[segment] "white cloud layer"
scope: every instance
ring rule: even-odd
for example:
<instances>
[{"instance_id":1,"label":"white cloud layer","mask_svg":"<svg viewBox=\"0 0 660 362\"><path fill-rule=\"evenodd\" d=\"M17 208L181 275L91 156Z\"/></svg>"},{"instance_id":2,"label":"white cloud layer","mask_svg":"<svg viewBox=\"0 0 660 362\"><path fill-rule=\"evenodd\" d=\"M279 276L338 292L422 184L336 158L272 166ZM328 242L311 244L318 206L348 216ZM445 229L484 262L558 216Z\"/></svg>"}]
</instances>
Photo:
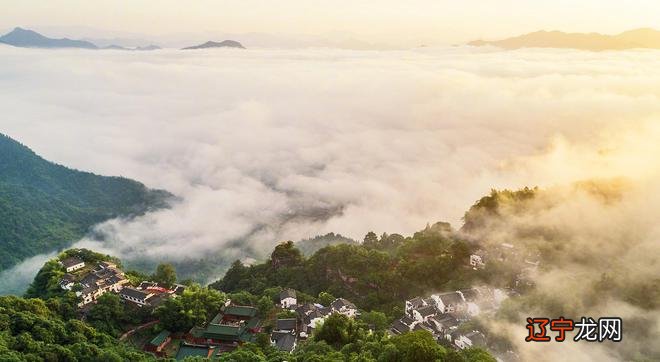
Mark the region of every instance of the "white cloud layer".
<instances>
[{"instance_id":1,"label":"white cloud layer","mask_svg":"<svg viewBox=\"0 0 660 362\"><path fill-rule=\"evenodd\" d=\"M127 176L183 197L174 208L149 214L134 221L113 220L98 227L107 239L103 245L86 239L81 245L102 247L123 258L145 257L177 259L202 257L218 250L234 255L264 256L278 240L303 238L332 231L360 239L368 231L410 233L430 222L446 219L457 225L465 209L491 188L555 185L593 176L614 176L623 169L612 165L609 159L587 158L580 150L600 149L611 135L639 129L653 121L660 111L660 72L655 51L590 53L574 51L532 50L509 52L463 48L423 49L413 51L279 50L248 50L125 52L118 51L34 50L0 46L0 130L28 145L49 160L96 173ZM560 150L563 144L565 156L544 159L544 165L530 166L529 158ZM634 155L620 162L634 162Z\"/></svg>"},{"instance_id":2,"label":"white cloud layer","mask_svg":"<svg viewBox=\"0 0 660 362\"><path fill-rule=\"evenodd\" d=\"M270 226L265 247L281 237L294 239L333 230L359 238L368 230L409 233L429 221L445 218L456 223L469 204L492 187L551 183L562 174L542 180L519 179L506 162L537 151L558 135L572 140L591 139L603 128L634 124L660 109L657 101L659 72L653 68L653 52L627 54L538 51L501 53L458 49L444 49L421 52L279 51L152 52L146 53L26 50L2 47L1 105L5 112L2 131L26 143L47 158L77 168L138 179L150 186L167 189L184 198L184 202L172 210L149 215L135 223L110 222L120 236L114 241L140 249L139 244L150 244L146 254L199 255L222 246L224 240L241 239L262 225ZM176 252L184 244L188 252Z\"/></svg>"}]
</instances>

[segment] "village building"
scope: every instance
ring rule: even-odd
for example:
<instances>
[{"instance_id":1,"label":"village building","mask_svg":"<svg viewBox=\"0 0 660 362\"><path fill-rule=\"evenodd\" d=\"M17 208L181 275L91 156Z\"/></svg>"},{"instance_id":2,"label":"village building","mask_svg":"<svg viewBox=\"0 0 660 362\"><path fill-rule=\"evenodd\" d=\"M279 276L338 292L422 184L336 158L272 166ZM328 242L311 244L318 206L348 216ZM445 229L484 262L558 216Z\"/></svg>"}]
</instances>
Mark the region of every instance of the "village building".
<instances>
[{"instance_id":1,"label":"village building","mask_svg":"<svg viewBox=\"0 0 660 362\"><path fill-rule=\"evenodd\" d=\"M412 311L412 318L420 322L426 321L431 317L435 316L438 312L438 310L435 305L425 305Z\"/></svg>"},{"instance_id":2,"label":"village building","mask_svg":"<svg viewBox=\"0 0 660 362\"><path fill-rule=\"evenodd\" d=\"M274 331L291 333L295 333L297 329L297 319L295 318L289 318L285 319L277 319L276 322L275 326Z\"/></svg>"},{"instance_id":3,"label":"village building","mask_svg":"<svg viewBox=\"0 0 660 362\"><path fill-rule=\"evenodd\" d=\"M286 288L281 291L279 297L280 295L280 306L284 309L295 308L297 304L296 291L292 289Z\"/></svg>"},{"instance_id":4,"label":"village building","mask_svg":"<svg viewBox=\"0 0 660 362\"><path fill-rule=\"evenodd\" d=\"M460 349L463 349L475 347L482 347L482 348L487 346L486 342L486 338L484 334L478 331L473 331L466 334L460 334L456 336L453 340L454 345Z\"/></svg>"},{"instance_id":5,"label":"village building","mask_svg":"<svg viewBox=\"0 0 660 362\"><path fill-rule=\"evenodd\" d=\"M145 346L145 350L156 353L160 353L172 340L170 332L166 330L163 330L157 335Z\"/></svg>"},{"instance_id":6,"label":"village building","mask_svg":"<svg viewBox=\"0 0 660 362\"><path fill-rule=\"evenodd\" d=\"M75 283L75 276L72 276L74 275L66 273L62 278L59 283L60 287L65 290L71 290Z\"/></svg>"},{"instance_id":7,"label":"village building","mask_svg":"<svg viewBox=\"0 0 660 362\"><path fill-rule=\"evenodd\" d=\"M96 268L86 274L79 280L72 274L65 274L60 281L60 288L67 290L71 290L76 283L80 284L80 290L75 293L81 299L77 306L82 307L94 301L102 295L108 292L119 292L125 284L129 282L122 271L116 268L115 264L104 262L98 264Z\"/></svg>"},{"instance_id":8,"label":"village building","mask_svg":"<svg viewBox=\"0 0 660 362\"><path fill-rule=\"evenodd\" d=\"M186 288L186 286L181 284L174 284L174 287L172 291L174 295L182 295Z\"/></svg>"},{"instance_id":9,"label":"village building","mask_svg":"<svg viewBox=\"0 0 660 362\"><path fill-rule=\"evenodd\" d=\"M485 263L483 255L481 255L474 253L476 254L471 254L469 258L469 263L471 267L475 270L482 269L485 267Z\"/></svg>"},{"instance_id":10,"label":"village building","mask_svg":"<svg viewBox=\"0 0 660 362\"><path fill-rule=\"evenodd\" d=\"M140 306L145 306L150 304L149 299L154 296L154 293L147 291L140 290L132 287L125 287L120 291L119 296L123 299L130 302L134 303Z\"/></svg>"},{"instance_id":11,"label":"village building","mask_svg":"<svg viewBox=\"0 0 660 362\"><path fill-rule=\"evenodd\" d=\"M257 316L257 311L255 307L232 305L225 306L206 326L197 326L192 328L186 337L187 341L192 344L201 345L208 345L223 346L233 348L245 342L253 342L255 334L261 331L260 324L260 320Z\"/></svg>"},{"instance_id":12,"label":"village building","mask_svg":"<svg viewBox=\"0 0 660 362\"><path fill-rule=\"evenodd\" d=\"M457 292L450 292L446 293L432 295L432 298L436 301L437 307L442 313L450 313L454 312L463 308L465 302L461 294Z\"/></svg>"},{"instance_id":13,"label":"village building","mask_svg":"<svg viewBox=\"0 0 660 362\"><path fill-rule=\"evenodd\" d=\"M210 358L214 355L216 347L215 346L201 345L190 344L183 342L179 348L175 357L176 360L183 360L189 357L195 357Z\"/></svg>"},{"instance_id":14,"label":"village building","mask_svg":"<svg viewBox=\"0 0 660 362\"><path fill-rule=\"evenodd\" d=\"M300 322L299 338L306 338L312 333L316 326L322 324L325 319L332 313L331 309L318 304L308 303L304 303L296 308L297 317Z\"/></svg>"},{"instance_id":15,"label":"village building","mask_svg":"<svg viewBox=\"0 0 660 362\"><path fill-rule=\"evenodd\" d=\"M274 346L281 351L291 353L296 348L297 342L296 336L290 333L282 332L273 332L271 335L271 341Z\"/></svg>"},{"instance_id":16,"label":"village building","mask_svg":"<svg viewBox=\"0 0 660 362\"><path fill-rule=\"evenodd\" d=\"M356 306L351 302L343 298L337 298L331 303L330 307L332 312L336 312L344 315L350 318L353 318L359 315L359 312Z\"/></svg>"},{"instance_id":17,"label":"village building","mask_svg":"<svg viewBox=\"0 0 660 362\"><path fill-rule=\"evenodd\" d=\"M62 260L61 259L60 263L65 269L67 273L68 273L81 269L85 267L85 262L81 259L77 257L69 257Z\"/></svg>"},{"instance_id":18,"label":"village building","mask_svg":"<svg viewBox=\"0 0 660 362\"><path fill-rule=\"evenodd\" d=\"M395 321L392 325L389 330L390 334L395 335L406 333L412 331L415 326L419 322L407 315Z\"/></svg>"},{"instance_id":19,"label":"village building","mask_svg":"<svg viewBox=\"0 0 660 362\"><path fill-rule=\"evenodd\" d=\"M452 344L457 349L469 348L473 346L486 347L486 337L480 331L473 331L469 333L462 333L459 329L460 325L483 313L494 312L500 304L507 296L504 291L487 287L474 287L456 291L436 294L426 298L418 297L405 301L405 313L403 317L393 322L388 332L392 335L396 335L418 330L424 330L430 332L438 341L445 340Z\"/></svg>"}]
</instances>

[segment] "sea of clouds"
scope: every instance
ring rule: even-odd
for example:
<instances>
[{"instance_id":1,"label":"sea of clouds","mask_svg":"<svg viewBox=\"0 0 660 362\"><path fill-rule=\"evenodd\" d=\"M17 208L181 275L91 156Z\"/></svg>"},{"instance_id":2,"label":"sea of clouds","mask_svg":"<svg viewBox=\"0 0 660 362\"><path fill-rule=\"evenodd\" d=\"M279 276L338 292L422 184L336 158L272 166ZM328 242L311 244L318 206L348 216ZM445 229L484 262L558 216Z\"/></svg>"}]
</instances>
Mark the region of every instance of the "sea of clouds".
<instances>
[{"instance_id":1,"label":"sea of clouds","mask_svg":"<svg viewBox=\"0 0 660 362\"><path fill-rule=\"evenodd\" d=\"M656 156L660 135L656 126L660 110L660 51L597 52L558 50L499 51L494 49L461 47L399 51L358 51L323 49L289 50L231 50L139 52L19 49L0 45L0 131L26 144L45 158L67 166L106 175L122 175L171 192L181 198L171 209L154 212L133 220L110 220L94 230L104 241L89 237L76 244L108 252L125 259L182 260L220 253L230 259L236 257L264 258L278 241L301 239L333 231L360 240L367 231L409 234L430 222L445 220L460 228L462 215L472 203L493 188L552 187L595 178L623 177L638 188L660 191ZM42 255L3 273L4 289L25 275L47 257ZM658 209L639 210L646 205L625 202L614 221L628 222L637 215L656 217ZM577 220L597 228L609 214L584 212ZM645 242L657 251L657 238Z\"/></svg>"}]
</instances>

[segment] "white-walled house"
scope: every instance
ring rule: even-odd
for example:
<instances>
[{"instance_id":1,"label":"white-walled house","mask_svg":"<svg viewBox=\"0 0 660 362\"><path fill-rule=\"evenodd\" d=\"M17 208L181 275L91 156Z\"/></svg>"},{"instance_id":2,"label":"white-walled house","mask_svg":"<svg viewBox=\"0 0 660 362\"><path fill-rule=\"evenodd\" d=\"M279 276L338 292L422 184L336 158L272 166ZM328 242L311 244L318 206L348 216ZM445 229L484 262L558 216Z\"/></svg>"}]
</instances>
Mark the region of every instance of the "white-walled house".
<instances>
[{"instance_id":1,"label":"white-walled house","mask_svg":"<svg viewBox=\"0 0 660 362\"><path fill-rule=\"evenodd\" d=\"M62 260L61 259L60 264L63 265L67 273L68 273L84 268L85 264L85 263L82 259L75 257L69 257Z\"/></svg>"},{"instance_id":2,"label":"white-walled house","mask_svg":"<svg viewBox=\"0 0 660 362\"><path fill-rule=\"evenodd\" d=\"M121 288L121 292L119 294L122 299L135 303L141 306L149 304L148 300L155 294L145 291L130 287Z\"/></svg>"},{"instance_id":3,"label":"white-walled house","mask_svg":"<svg viewBox=\"0 0 660 362\"><path fill-rule=\"evenodd\" d=\"M485 267L485 263L482 256L477 254L471 254L470 257L469 262L472 267L474 270L481 269Z\"/></svg>"},{"instance_id":4,"label":"white-walled house","mask_svg":"<svg viewBox=\"0 0 660 362\"><path fill-rule=\"evenodd\" d=\"M75 283L75 277L72 275L67 273L61 279L59 284L62 289L67 290L71 290Z\"/></svg>"},{"instance_id":5,"label":"white-walled house","mask_svg":"<svg viewBox=\"0 0 660 362\"><path fill-rule=\"evenodd\" d=\"M359 313L357 307L351 302L343 298L337 298L331 303L330 307L332 311L345 315L350 318L356 317Z\"/></svg>"},{"instance_id":6,"label":"white-walled house","mask_svg":"<svg viewBox=\"0 0 660 362\"><path fill-rule=\"evenodd\" d=\"M292 289L285 289L280 292L280 304L281 308L287 309L291 308L295 308L297 304L297 300L296 291Z\"/></svg>"},{"instance_id":7,"label":"white-walled house","mask_svg":"<svg viewBox=\"0 0 660 362\"><path fill-rule=\"evenodd\" d=\"M405 302L405 314L411 317L415 317L413 315L413 311L417 309L425 306L428 305L426 301L422 298L420 297L416 297L408 301L407 299Z\"/></svg>"},{"instance_id":8,"label":"white-walled house","mask_svg":"<svg viewBox=\"0 0 660 362\"><path fill-rule=\"evenodd\" d=\"M74 284L79 284L81 289L75 293L81 298L77 306L81 307L96 300L100 296L108 292L113 292L118 293L129 280L125 277L124 273L113 264L108 262L100 262L96 269L85 274L82 278L77 281L75 276L70 274L65 274L65 277L60 281L61 288L71 290Z\"/></svg>"},{"instance_id":9,"label":"white-walled house","mask_svg":"<svg viewBox=\"0 0 660 362\"><path fill-rule=\"evenodd\" d=\"M454 345L455 345L460 349L464 349L474 347L486 347L486 338L483 333L477 331L473 331L466 334L462 334L453 340Z\"/></svg>"},{"instance_id":10,"label":"white-walled house","mask_svg":"<svg viewBox=\"0 0 660 362\"><path fill-rule=\"evenodd\" d=\"M457 292L447 292L449 293L435 294L430 297L436 301L438 310L442 313L449 313L454 312L462 308L465 302L461 294Z\"/></svg>"},{"instance_id":11,"label":"white-walled house","mask_svg":"<svg viewBox=\"0 0 660 362\"><path fill-rule=\"evenodd\" d=\"M435 316L438 312L438 311L435 305L425 305L412 311L412 318L416 320L417 321L422 322L426 321L431 317Z\"/></svg>"}]
</instances>

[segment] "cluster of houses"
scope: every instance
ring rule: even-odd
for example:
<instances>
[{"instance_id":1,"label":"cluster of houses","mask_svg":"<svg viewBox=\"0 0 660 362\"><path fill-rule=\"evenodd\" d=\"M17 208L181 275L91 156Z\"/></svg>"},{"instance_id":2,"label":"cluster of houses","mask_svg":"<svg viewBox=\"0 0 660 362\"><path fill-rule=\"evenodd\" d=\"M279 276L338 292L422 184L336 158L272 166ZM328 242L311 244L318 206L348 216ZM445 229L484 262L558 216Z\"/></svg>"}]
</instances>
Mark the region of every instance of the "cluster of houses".
<instances>
[{"instance_id":1,"label":"cluster of houses","mask_svg":"<svg viewBox=\"0 0 660 362\"><path fill-rule=\"evenodd\" d=\"M114 263L108 262L100 262L92 269L80 271L86 267L84 260L74 257L70 257L60 261L66 272L59 283L60 287L65 290L72 290L78 285L75 289L75 294L81 299L77 307L82 307L94 301L102 295L108 292L120 292L125 284L129 282L122 271Z\"/></svg>"},{"instance_id":2,"label":"cluster of houses","mask_svg":"<svg viewBox=\"0 0 660 362\"><path fill-rule=\"evenodd\" d=\"M291 289L284 289L280 294L280 308L295 312L295 317L289 318L281 318L276 320L271 336L271 340L272 344L282 351L291 352L295 349L298 341L307 339L313 332L315 328L322 324L327 317L334 313L342 314L350 318L354 318L359 316L359 312L355 304L343 298L338 298L333 301L327 307L320 304L308 303L310 302L298 304L295 291Z\"/></svg>"},{"instance_id":3,"label":"cluster of houses","mask_svg":"<svg viewBox=\"0 0 660 362\"><path fill-rule=\"evenodd\" d=\"M395 335L418 330L425 330L431 333L439 341L447 341L460 350L475 346L486 347L486 338L482 332L473 330L465 333L459 328L461 324L468 321L474 317L482 314L494 312L498 307L502 300L506 298L506 294L499 290L486 287L477 287L462 290L430 295L426 297L418 297L405 301L405 315L393 323L390 328L390 333Z\"/></svg>"},{"instance_id":4,"label":"cluster of houses","mask_svg":"<svg viewBox=\"0 0 660 362\"><path fill-rule=\"evenodd\" d=\"M77 307L82 308L97 300L102 295L109 292L117 294L124 300L140 306L150 306L155 307L167 298L181 294L186 286L176 284L171 288L166 288L154 282L143 282L136 288L127 285L129 281L122 270L118 268L116 264L105 261L99 262L92 268L87 268L85 262L77 257L69 257L59 261L66 271L59 283L60 287L65 290L73 290L80 299Z\"/></svg>"}]
</instances>

